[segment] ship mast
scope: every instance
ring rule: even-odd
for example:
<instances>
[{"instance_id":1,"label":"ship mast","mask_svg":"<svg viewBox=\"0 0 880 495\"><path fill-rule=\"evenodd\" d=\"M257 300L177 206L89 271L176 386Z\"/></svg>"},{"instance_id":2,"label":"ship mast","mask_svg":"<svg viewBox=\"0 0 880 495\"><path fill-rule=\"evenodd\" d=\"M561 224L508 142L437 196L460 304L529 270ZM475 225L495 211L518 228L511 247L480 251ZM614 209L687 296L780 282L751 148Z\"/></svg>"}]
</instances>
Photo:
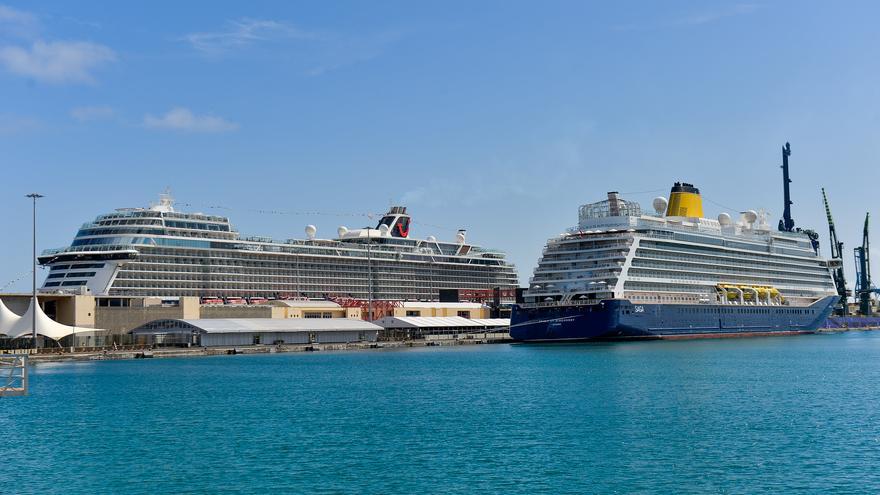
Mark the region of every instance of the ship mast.
<instances>
[{"instance_id":1,"label":"ship mast","mask_svg":"<svg viewBox=\"0 0 880 495\"><path fill-rule=\"evenodd\" d=\"M795 223L791 216L791 206L793 203L790 196L790 183L792 182L789 175L789 166L788 159L791 154L790 144L787 141L785 145L782 149L782 154L783 162L782 166L783 172L784 200L784 208L783 219L780 220L778 230L781 231L790 232L793 230Z\"/></svg>"}]
</instances>

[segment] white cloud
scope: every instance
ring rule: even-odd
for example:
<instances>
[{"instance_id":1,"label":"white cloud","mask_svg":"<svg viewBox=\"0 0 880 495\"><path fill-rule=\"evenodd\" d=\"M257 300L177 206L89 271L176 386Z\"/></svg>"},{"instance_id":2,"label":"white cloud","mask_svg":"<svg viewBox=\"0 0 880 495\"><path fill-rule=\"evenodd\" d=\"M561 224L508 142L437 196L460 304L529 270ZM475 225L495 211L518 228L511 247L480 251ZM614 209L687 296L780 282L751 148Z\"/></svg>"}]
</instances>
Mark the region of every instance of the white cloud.
<instances>
[{"instance_id":1,"label":"white cloud","mask_svg":"<svg viewBox=\"0 0 880 495\"><path fill-rule=\"evenodd\" d=\"M757 11L761 6L757 4L742 3L715 10L707 10L669 20L661 21L654 21L647 23L631 23L614 26L613 29L619 31L636 31L697 26L714 22L731 17L751 14Z\"/></svg>"},{"instance_id":2,"label":"white cloud","mask_svg":"<svg viewBox=\"0 0 880 495\"><path fill-rule=\"evenodd\" d=\"M678 19L672 24L679 25L700 25L716 21L724 18L754 13L758 8L758 5L752 4L737 4L725 9L713 11L707 11Z\"/></svg>"},{"instance_id":3,"label":"white cloud","mask_svg":"<svg viewBox=\"0 0 880 495\"><path fill-rule=\"evenodd\" d=\"M100 44L78 41L57 41L53 42L35 41L29 49L17 46L8 46L0 47L0 63L9 71L16 74L33 78L44 82L59 83L71 82L84 83L94 82L92 71L103 64L116 61L116 54L109 48Z\"/></svg>"},{"instance_id":4,"label":"white cloud","mask_svg":"<svg viewBox=\"0 0 880 495\"><path fill-rule=\"evenodd\" d=\"M69 115L74 119L83 122L107 119L112 117L115 115L115 111L112 107L105 105L99 105L95 106L86 106L72 108Z\"/></svg>"},{"instance_id":5,"label":"white cloud","mask_svg":"<svg viewBox=\"0 0 880 495\"><path fill-rule=\"evenodd\" d=\"M319 30L308 30L299 28L286 21L244 18L226 22L225 29L215 31L190 33L179 38L201 53L211 56L221 56L242 48L260 43L272 42L278 44L294 41L301 42L296 45L296 57L289 57L284 61L293 67L297 66L305 76L320 76L344 67L369 61L380 56L391 45L398 42L407 33L400 30L389 30L360 35L355 35ZM275 50L273 54L277 57L283 57L293 50Z\"/></svg>"},{"instance_id":6,"label":"white cloud","mask_svg":"<svg viewBox=\"0 0 880 495\"><path fill-rule=\"evenodd\" d=\"M4 5L0 5L0 34L21 38L32 38L39 30L39 23L37 17L28 12L18 10Z\"/></svg>"},{"instance_id":7,"label":"white cloud","mask_svg":"<svg viewBox=\"0 0 880 495\"><path fill-rule=\"evenodd\" d=\"M39 129L42 125L40 121L35 118L5 113L0 113L0 135L10 135Z\"/></svg>"},{"instance_id":8,"label":"white cloud","mask_svg":"<svg viewBox=\"0 0 880 495\"><path fill-rule=\"evenodd\" d=\"M322 48L319 62L314 66L306 70L305 74L309 76L319 76L348 66L370 61L382 55L389 46L401 40L407 33L398 30L381 32L364 36L354 37L339 36L333 39L327 39Z\"/></svg>"},{"instance_id":9,"label":"white cloud","mask_svg":"<svg viewBox=\"0 0 880 495\"><path fill-rule=\"evenodd\" d=\"M159 118L149 114L145 116L143 122L145 127L155 129L163 129L187 132L198 132L211 133L232 131L238 129L239 125L228 121L219 117L208 115L195 115L191 110L181 107L175 107Z\"/></svg>"},{"instance_id":10,"label":"white cloud","mask_svg":"<svg viewBox=\"0 0 880 495\"><path fill-rule=\"evenodd\" d=\"M279 39L313 39L318 38L317 34L301 30L283 22L268 20L243 18L238 20L228 22L229 28L223 31L190 33L181 38L191 44L193 48L206 53L216 54L257 42Z\"/></svg>"}]
</instances>

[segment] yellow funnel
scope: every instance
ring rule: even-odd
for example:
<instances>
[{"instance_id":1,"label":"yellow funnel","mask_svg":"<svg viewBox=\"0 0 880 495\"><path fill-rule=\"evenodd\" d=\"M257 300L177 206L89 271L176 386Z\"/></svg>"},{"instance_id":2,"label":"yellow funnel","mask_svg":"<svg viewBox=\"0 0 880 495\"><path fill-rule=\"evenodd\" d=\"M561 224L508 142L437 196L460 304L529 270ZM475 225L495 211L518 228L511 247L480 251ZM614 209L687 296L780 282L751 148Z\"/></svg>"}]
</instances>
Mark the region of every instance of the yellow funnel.
<instances>
[{"instance_id":1,"label":"yellow funnel","mask_svg":"<svg viewBox=\"0 0 880 495\"><path fill-rule=\"evenodd\" d=\"M672 216L698 218L703 218L702 200L698 189L691 184L676 182L672 188L670 195L666 216Z\"/></svg>"}]
</instances>

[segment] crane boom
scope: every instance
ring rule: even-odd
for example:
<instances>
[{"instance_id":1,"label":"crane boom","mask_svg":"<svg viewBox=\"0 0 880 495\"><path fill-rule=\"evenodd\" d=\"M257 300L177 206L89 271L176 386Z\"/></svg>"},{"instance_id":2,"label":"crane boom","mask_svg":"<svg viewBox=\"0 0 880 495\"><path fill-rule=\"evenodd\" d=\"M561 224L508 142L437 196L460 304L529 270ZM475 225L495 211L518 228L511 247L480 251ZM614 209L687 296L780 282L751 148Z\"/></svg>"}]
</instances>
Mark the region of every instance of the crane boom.
<instances>
[{"instance_id":1,"label":"crane boom","mask_svg":"<svg viewBox=\"0 0 880 495\"><path fill-rule=\"evenodd\" d=\"M838 240L835 226L826 193L822 187L822 195L828 223L829 227L829 238L831 246L831 259L838 260L834 265L832 274L836 286L839 299L834 311L838 316L845 316L848 314L846 282L842 259L843 253L843 242Z\"/></svg>"}]
</instances>

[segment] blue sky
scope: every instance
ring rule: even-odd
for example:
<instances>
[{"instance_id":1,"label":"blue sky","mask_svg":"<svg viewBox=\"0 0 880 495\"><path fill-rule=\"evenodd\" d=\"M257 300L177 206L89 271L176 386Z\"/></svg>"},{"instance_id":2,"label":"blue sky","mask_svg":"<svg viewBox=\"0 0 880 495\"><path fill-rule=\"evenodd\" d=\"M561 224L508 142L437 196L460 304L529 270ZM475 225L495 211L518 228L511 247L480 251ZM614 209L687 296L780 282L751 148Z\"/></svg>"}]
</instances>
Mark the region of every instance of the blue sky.
<instances>
[{"instance_id":1,"label":"blue sky","mask_svg":"<svg viewBox=\"0 0 880 495\"><path fill-rule=\"evenodd\" d=\"M46 195L39 205L38 250L67 245L80 224L116 207L145 206L169 186L184 210L227 214L243 234L302 237L305 224L317 224L319 235L333 236L337 226L362 227L391 203L407 204L415 218L413 235L452 238L457 228L467 228L471 242L505 249L526 281L547 238L576 223L576 207L617 190L645 205L679 179L695 183L707 199L706 214L764 208L775 222L781 213L780 146L791 140L796 224L819 230L827 254L827 230L819 187L826 186L847 253L846 266L852 274L852 248L859 242L865 212L874 208L878 179L880 68L876 61L880 4L873 2L507 2L57 2L0 3L0 195L6 240L0 244L0 288L25 291L30 254L30 203L23 195L35 190Z\"/></svg>"}]
</instances>

